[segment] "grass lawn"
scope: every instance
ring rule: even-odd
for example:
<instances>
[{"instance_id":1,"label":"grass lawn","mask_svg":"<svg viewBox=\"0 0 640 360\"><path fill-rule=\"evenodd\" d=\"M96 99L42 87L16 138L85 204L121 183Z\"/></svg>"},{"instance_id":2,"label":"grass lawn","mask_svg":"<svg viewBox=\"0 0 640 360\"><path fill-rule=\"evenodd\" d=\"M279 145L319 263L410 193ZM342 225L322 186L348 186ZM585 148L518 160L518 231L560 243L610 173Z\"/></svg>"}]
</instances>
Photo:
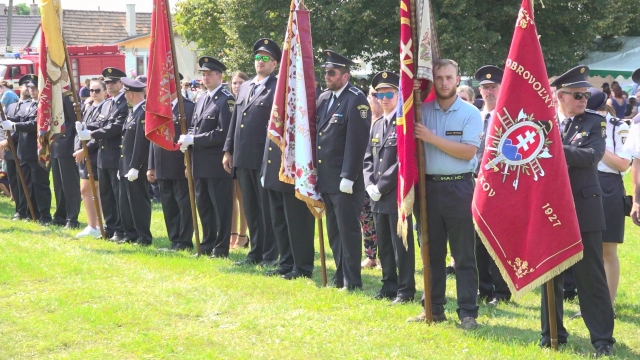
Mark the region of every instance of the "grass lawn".
<instances>
[{"instance_id":1,"label":"grass lawn","mask_svg":"<svg viewBox=\"0 0 640 360\"><path fill-rule=\"evenodd\" d=\"M91 239L75 240L75 232L54 227L44 228L32 223L10 221L14 207L5 196L0 202L0 359L136 359L140 358L201 359L397 359L566 359L591 356L593 350L583 321L568 318L579 309L577 304L565 305L565 323L570 333L569 344L556 353L538 348L540 295L538 290L516 302L492 308L482 304L478 320L481 326L477 331L466 332L459 328L455 308L455 281L451 277L447 283L447 322L431 326L405 323L405 319L421 312L420 303L394 307L372 299L379 288L380 271L374 269L363 272L364 292L344 293L331 288L321 288L319 256L313 279L285 280L263 276L263 268L237 268L231 263L244 258L246 250L233 252L229 260L194 259L188 252L172 253L157 252L156 248L168 245L161 209L155 204L152 223L153 248L141 248ZM615 349L618 358L640 358L640 242L640 230L627 220L627 237L619 250L622 269L620 288L616 305ZM334 274L333 258L328 258L329 278ZM423 277L417 274L416 279L421 294Z\"/></svg>"}]
</instances>

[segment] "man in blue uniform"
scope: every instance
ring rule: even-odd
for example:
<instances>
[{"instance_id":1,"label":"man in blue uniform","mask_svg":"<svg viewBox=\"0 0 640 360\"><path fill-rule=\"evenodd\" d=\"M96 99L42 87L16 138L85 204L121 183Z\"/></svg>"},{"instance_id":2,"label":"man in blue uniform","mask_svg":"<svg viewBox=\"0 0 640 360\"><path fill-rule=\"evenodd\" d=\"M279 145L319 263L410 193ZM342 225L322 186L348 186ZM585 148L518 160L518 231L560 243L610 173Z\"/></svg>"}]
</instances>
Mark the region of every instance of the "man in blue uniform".
<instances>
[{"instance_id":1,"label":"man in blue uniform","mask_svg":"<svg viewBox=\"0 0 640 360\"><path fill-rule=\"evenodd\" d=\"M365 195L363 176L363 161L368 141L371 119L371 112L366 96L356 87L350 83L350 69L354 62L331 50L325 50L325 81L328 89L319 96L317 103L316 122L317 163L318 175L317 184L326 206L327 229L329 241L336 264L336 271L333 281L335 287L353 290L362 288L360 260L362 253L362 236L359 218Z\"/></svg>"},{"instance_id":2,"label":"man in blue uniform","mask_svg":"<svg viewBox=\"0 0 640 360\"><path fill-rule=\"evenodd\" d=\"M222 75L226 70L226 66L214 57L204 56L199 59L200 70L202 74L202 84L207 88L207 93L199 97L196 104L191 127L188 134L180 136L181 150L186 151L187 147L192 146L192 166L195 183L196 201L203 228L203 241L201 245L201 252L216 258L228 258L231 232L232 199L233 189L232 175L225 171L222 163L223 155L223 148L229 130L231 119L231 112L235 104L234 97L229 91L222 87Z\"/></svg>"},{"instance_id":3,"label":"man in blue uniform","mask_svg":"<svg viewBox=\"0 0 640 360\"><path fill-rule=\"evenodd\" d=\"M475 234L471 210L471 204L474 190L473 173L477 166L476 152L479 145L482 126L480 114L474 106L460 99L455 92L459 82L458 65L454 60L442 59L435 62L433 66L436 100L422 104L422 122L416 122L414 135L425 143L426 171L426 189L419 189L426 191L428 220L427 229L430 249L432 318L435 323L447 320L444 311L446 283L446 257L448 240L456 267L457 313L464 330L471 330L479 327L476 321L478 309L476 302L478 282L474 248ZM426 315L424 311L408 321L425 321Z\"/></svg>"},{"instance_id":4,"label":"man in blue uniform","mask_svg":"<svg viewBox=\"0 0 640 360\"><path fill-rule=\"evenodd\" d=\"M586 326L590 333L590 339L597 352L596 356L611 356L615 340L612 335L614 326L613 310L608 290L603 262L602 232L605 228L605 221L602 203L602 189L598 181L597 166L605 153L606 119L597 113L586 109L587 101L591 94L587 89L592 86L585 80L589 72L588 67L581 65L565 72L549 85L557 88L558 110L558 121L563 140L563 147L568 168L569 177L584 248L582 259L572 267L579 296L580 311ZM554 280L558 342L562 344L567 342L568 333L563 324L563 276L556 276ZM550 347L550 333L548 321L547 292L544 285L542 291L541 324L542 330L540 346Z\"/></svg>"},{"instance_id":5,"label":"man in blue uniform","mask_svg":"<svg viewBox=\"0 0 640 360\"><path fill-rule=\"evenodd\" d=\"M393 299L392 305L402 304L413 300L416 291L415 286L415 260L412 218L408 217L407 248L405 248L402 238L398 234L398 210L397 197L398 171L396 121L396 109L398 98L399 76L391 71L383 71L375 75L372 80L372 86L375 91L384 112L383 116L375 120L371 130L370 138L364 160L364 178L366 189L372 201L372 211L375 215L375 222L377 237L378 254L382 268L382 289L374 296L378 299L386 298Z\"/></svg>"}]
</instances>

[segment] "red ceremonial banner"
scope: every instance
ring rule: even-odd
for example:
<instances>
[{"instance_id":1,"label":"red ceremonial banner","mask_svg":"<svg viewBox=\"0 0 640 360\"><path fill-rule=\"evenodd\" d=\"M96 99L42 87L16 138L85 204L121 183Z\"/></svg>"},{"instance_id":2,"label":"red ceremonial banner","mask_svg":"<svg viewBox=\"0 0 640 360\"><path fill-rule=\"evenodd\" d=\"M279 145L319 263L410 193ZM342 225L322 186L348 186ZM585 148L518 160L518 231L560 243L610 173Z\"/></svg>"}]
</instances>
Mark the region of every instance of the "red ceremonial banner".
<instances>
[{"instance_id":1,"label":"red ceremonial banner","mask_svg":"<svg viewBox=\"0 0 640 360\"><path fill-rule=\"evenodd\" d=\"M542 52L539 41L530 0L523 0L518 16L511 46L506 65L495 113L490 122L485 139L486 145L476 185L472 207L476 228L483 242L497 264L515 299L559 274L582 258L582 243L568 175L567 168Z\"/></svg>"},{"instance_id":2,"label":"red ceremonial banner","mask_svg":"<svg viewBox=\"0 0 640 360\"><path fill-rule=\"evenodd\" d=\"M173 141L175 134L173 120L172 102L171 95L176 93L174 70L169 33L168 18L166 11L166 0L154 0L151 24L151 38L149 55L145 125L145 135L150 141L167 150L179 150Z\"/></svg>"}]
</instances>

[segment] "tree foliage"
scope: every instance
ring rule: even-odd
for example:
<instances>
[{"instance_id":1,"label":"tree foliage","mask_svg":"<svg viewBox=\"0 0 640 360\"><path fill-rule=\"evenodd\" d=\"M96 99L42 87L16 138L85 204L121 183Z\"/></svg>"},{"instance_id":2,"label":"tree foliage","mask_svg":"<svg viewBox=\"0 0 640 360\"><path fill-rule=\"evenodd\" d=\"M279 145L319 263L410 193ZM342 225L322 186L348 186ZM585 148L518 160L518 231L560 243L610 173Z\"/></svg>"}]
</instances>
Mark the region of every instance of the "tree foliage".
<instances>
[{"instance_id":1,"label":"tree foliage","mask_svg":"<svg viewBox=\"0 0 640 360\"><path fill-rule=\"evenodd\" d=\"M219 57L230 68L253 72L252 47L256 40L265 36L282 43L289 14L290 0L183 0L177 3L176 30L188 40L196 42L202 53ZM541 2L534 0L535 4L535 18L549 75L556 75L577 64L592 50L616 50L619 44L614 37L622 35L640 35L640 21L635 0L558 0ZM307 0L305 4L310 11L313 41L317 66L322 62L322 49L333 49L348 57L372 63L374 71L398 68L399 48L399 0ZM458 60L463 74L472 74L479 67L486 64L504 65L509 49L520 3L513 0L432 0L441 56Z\"/></svg>"},{"instance_id":2,"label":"tree foliage","mask_svg":"<svg viewBox=\"0 0 640 360\"><path fill-rule=\"evenodd\" d=\"M21 3L13 6L16 7L17 15L30 15L30 7L25 3Z\"/></svg>"}]
</instances>

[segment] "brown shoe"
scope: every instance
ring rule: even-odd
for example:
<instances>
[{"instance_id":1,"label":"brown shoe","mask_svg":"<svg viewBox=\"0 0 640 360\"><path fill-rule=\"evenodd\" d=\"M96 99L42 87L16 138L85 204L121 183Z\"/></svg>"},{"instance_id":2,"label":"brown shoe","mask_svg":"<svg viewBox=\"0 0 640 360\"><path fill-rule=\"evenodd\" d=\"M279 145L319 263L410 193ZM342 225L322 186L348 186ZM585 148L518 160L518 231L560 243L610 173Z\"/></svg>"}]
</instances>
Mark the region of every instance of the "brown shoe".
<instances>
[{"instance_id":1,"label":"brown shoe","mask_svg":"<svg viewBox=\"0 0 640 360\"><path fill-rule=\"evenodd\" d=\"M367 258L365 260L361 262L361 268L364 269L370 269L377 266L377 263L375 259Z\"/></svg>"}]
</instances>

